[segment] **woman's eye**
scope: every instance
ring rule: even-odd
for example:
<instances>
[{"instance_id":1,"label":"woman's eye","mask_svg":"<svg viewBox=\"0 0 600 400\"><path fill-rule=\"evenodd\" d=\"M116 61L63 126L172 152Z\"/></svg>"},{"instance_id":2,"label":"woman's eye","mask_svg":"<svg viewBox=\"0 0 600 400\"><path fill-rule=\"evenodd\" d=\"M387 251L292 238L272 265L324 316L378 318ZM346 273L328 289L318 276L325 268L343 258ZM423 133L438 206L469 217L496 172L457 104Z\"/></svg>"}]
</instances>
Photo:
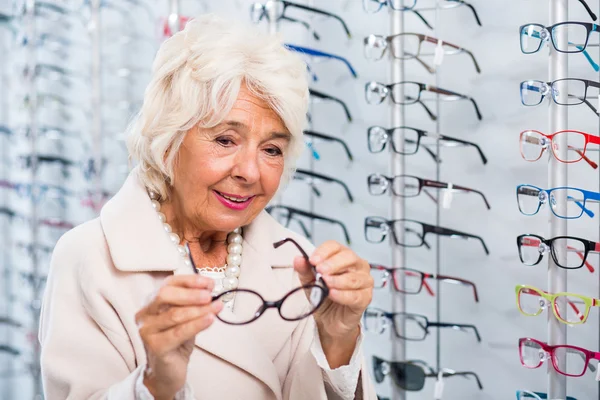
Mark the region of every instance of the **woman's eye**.
<instances>
[{"instance_id":1,"label":"woman's eye","mask_svg":"<svg viewBox=\"0 0 600 400\"><path fill-rule=\"evenodd\" d=\"M217 143L224 146L229 146L234 143L233 142L230 138L222 137L216 139Z\"/></svg>"},{"instance_id":2,"label":"woman's eye","mask_svg":"<svg viewBox=\"0 0 600 400\"><path fill-rule=\"evenodd\" d=\"M272 148L268 148L265 150L268 155L273 156L278 156L282 154L282 152L279 148L275 147L270 147Z\"/></svg>"}]
</instances>

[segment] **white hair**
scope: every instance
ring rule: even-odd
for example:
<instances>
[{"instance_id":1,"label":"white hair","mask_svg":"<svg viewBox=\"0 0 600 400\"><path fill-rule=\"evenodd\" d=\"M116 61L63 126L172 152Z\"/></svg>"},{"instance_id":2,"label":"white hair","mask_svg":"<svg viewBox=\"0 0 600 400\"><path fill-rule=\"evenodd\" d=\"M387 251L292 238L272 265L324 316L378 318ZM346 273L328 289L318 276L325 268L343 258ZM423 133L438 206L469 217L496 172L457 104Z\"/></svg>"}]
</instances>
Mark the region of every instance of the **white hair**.
<instances>
[{"instance_id":1,"label":"white hair","mask_svg":"<svg viewBox=\"0 0 600 400\"><path fill-rule=\"evenodd\" d=\"M294 171L296 162L304 147L303 136L308 105L308 87L306 66L297 54L285 48L280 37L261 32L255 27L238 22L227 21L214 15L209 14L189 21L184 30L175 34L161 45L152 67L152 79L146 89L142 108L127 128L127 145L130 157L139 162L140 178L147 188L156 192L164 199L169 198L169 187L174 181L174 165L178 151L187 131L196 125L206 128L215 126L224 120L238 97L240 87L244 82L252 94L264 100L282 120L292 137L285 156L285 167L282 182L288 182Z\"/></svg>"}]
</instances>

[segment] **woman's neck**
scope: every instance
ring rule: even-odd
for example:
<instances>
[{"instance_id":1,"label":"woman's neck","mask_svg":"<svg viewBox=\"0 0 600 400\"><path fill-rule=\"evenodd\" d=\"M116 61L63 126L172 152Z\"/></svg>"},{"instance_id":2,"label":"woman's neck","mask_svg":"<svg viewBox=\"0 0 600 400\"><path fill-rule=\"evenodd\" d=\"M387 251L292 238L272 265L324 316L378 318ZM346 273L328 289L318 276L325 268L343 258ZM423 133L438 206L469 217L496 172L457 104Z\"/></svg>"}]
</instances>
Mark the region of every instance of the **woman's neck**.
<instances>
[{"instance_id":1,"label":"woman's neck","mask_svg":"<svg viewBox=\"0 0 600 400\"><path fill-rule=\"evenodd\" d=\"M202 252L209 253L220 247L226 243L228 232L219 231L207 229L202 226L200 221L187 217L182 207L174 200L161 204L161 212L165 215L167 223L171 226L173 232L180 236L182 243L197 243Z\"/></svg>"}]
</instances>

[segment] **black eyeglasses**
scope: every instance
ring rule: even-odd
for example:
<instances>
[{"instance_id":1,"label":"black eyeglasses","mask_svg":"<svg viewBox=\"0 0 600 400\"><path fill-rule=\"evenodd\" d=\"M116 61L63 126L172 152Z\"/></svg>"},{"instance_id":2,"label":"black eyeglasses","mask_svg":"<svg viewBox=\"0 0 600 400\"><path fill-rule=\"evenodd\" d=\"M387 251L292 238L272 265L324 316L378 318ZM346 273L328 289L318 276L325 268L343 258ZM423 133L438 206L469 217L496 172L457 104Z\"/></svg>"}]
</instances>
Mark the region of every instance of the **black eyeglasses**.
<instances>
[{"instance_id":1,"label":"black eyeglasses","mask_svg":"<svg viewBox=\"0 0 600 400\"><path fill-rule=\"evenodd\" d=\"M407 175L398 175L393 177L389 177L381 174L372 174L368 176L367 181L370 194L375 195L382 195L387 192L390 187L393 194L400 197L417 197L422 191L432 200L437 203L437 199L424 188L433 188L447 191L451 193L455 192L464 193L477 193L483 200L488 210L491 208L484 194L477 190L449 183L432 180L423 179L415 176Z\"/></svg>"},{"instance_id":2,"label":"black eyeglasses","mask_svg":"<svg viewBox=\"0 0 600 400\"><path fill-rule=\"evenodd\" d=\"M368 104L381 104L389 94L395 104L407 105L414 104L420 101L422 92L426 91L442 95L441 100L446 101L467 100L471 102L474 107L478 120L482 120L482 116L475 100L471 97L455 92L419 82L409 81L405 81L389 84L384 84L379 82L371 81L365 84L365 96ZM402 97L401 93L404 93L404 97Z\"/></svg>"},{"instance_id":3,"label":"black eyeglasses","mask_svg":"<svg viewBox=\"0 0 600 400\"><path fill-rule=\"evenodd\" d=\"M378 153L384 150L388 142L391 142L391 149L396 153L407 155L416 154L420 147L422 138L429 138L439 140L443 145L451 147L460 145L463 146L473 146L478 152L483 164L487 164L487 159L479 146L475 143L456 138L446 136L410 127L403 126L387 129L380 126L370 126L367 132L368 148L371 153ZM423 145L426 151L433 157L436 162L439 162L439 157L425 145ZM404 137L403 143L399 140Z\"/></svg>"},{"instance_id":4,"label":"black eyeglasses","mask_svg":"<svg viewBox=\"0 0 600 400\"><path fill-rule=\"evenodd\" d=\"M242 325L250 323L256 320L269 308L276 308L281 318L287 321L295 321L303 319L314 313L323 303L329 294L329 289L320 274L316 272L316 267L309 262L309 257L297 242L290 238L287 238L272 244L275 249L288 242L292 243L311 266L315 274L314 282L293 289L279 300L275 301L267 301L258 293L249 289L235 289L224 291L213 297L212 301L218 300L225 296L231 297L235 296L234 304L235 314L224 312L218 313L217 318L223 322L232 325ZM192 257L190 256L192 267L195 274L199 274ZM188 243L186 243L188 254L191 254Z\"/></svg>"},{"instance_id":5,"label":"black eyeglasses","mask_svg":"<svg viewBox=\"0 0 600 400\"><path fill-rule=\"evenodd\" d=\"M333 142L339 143L344 149L349 161L353 161L353 156L348 146L345 141L336 137L329 135L317 132L310 130L304 130L303 133L311 139L318 139ZM311 142L311 147L316 159L319 159L320 157L315 151L312 147L312 140Z\"/></svg>"},{"instance_id":6,"label":"black eyeglasses","mask_svg":"<svg viewBox=\"0 0 600 400\"><path fill-rule=\"evenodd\" d=\"M520 92L522 104L526 106L536 106L542 103L547 95L551 95L552 100L559 105L570 106L585 103L596 115L600 115L597 109L587 100L588 88L591 86L600 90L600 83L584 79L570 78L565 78L549 82L545 82L537 80L530 80L521 82L520 87Z\"/></svg>"},{"instance_id":7,"label":"black eyeglasses","mask_svg":"<svg viewBox=\"0 0 600 400\"><path fill-rule=\"evenodd\" d=\"M591 252L596 253L600 252L600 243L572 236L558 236L550 239L546 239L541 236L532 234L525 234L517 236L517 244L519 252L519 256L522 263L532 266L540 263L545 253L549 253L557 266L567 269L578 269L586 265L590 273L595 270L587 261L588 254ZM566 251L566 256L564 264L560 256L563 251Z\"/></svg>"},{"instance_id":8,"label":"black eyeglasses","mask_svg":"<svg viewBox=\"0 0 600 400\"><path fill-rule=\"evenodd\" d=\"M300 181L305 182L310 186L313 192L316 196L321 197L321 191L316 187L318 181L323 181L327 182L336 183L342 186L350 202L354 202L354 199L347 185L342 181L338 179L308 170L298 168L295 172L293 179Z\"/></svg>"},{"instance_id":9,"label":"black eyeglasses","mask_svg":"<svg viewBox=\"0 0 600 400\"><path fill-rule=\"evenodd\" d=\"M273 9L276 20L285 20L303 25L306 29L312 32L313 36L316 40L320 40L320 36L316 32L309 23L290 16L286 15L286 11L296 8L296 9L333 18L340 22L348 38L352 37L347 25L343 19L337 15L320 9L283 0L268 0L263 4L256 2L251 7L251 18L254 23L260 22L263 18L269 21L271 9L272 11Z\"/></svg>"},{"instance_id":10,"label":"black eyeglasses","mask_svg":"<svg viewBox=\"0 0 600 400\"><path fill-rule=\"evenodd\" d=\"M430 332L428 328L450 328L463 331L472 330L476 337L478 342L481 342L481 337L475 325L469 324L450 323L442 322L430 322L426 316L418 314L402 312L389 312L373 307L368 307L363 315L363 323L366 332L378 334L383 334L390 324L393 326L396 337L404 340L413 341L421 341L425 339Z\"/></svg>"},{"instance_id":11,"label":"black eyeglasses","mask_svg":"<svg viewBox=\"0 0 600 400\"><path fill-rule=\"evenodd\" d=\"M466 378L471 377L475 379L480 390L484 389L477 374L470 371L465 371L459 372L444 368L437 372L425 362L420 360L398 361L393 362L387 361L376 356L372 356L374 376L377 383L382 383L386 376L390 375L395 384L402 389L409 391L418 391L422 390L425 384L425 378L436 378L441 374L444 378L456 376L461 376Z\"/></svg>"},{"instance_id":12,"label":"black eyeglasses","mask_svg":"<svg viewBox=\"0 0 600 400\"><path fill-rule=\"evenodd\" d=\"M319 91L314 89L309 88L309 95L315 98L322 100L332 101L342 106L346 115L348 122L352 122L352 117L348 107L344 101L338 98Z\"/></svg>"},{"instance_id":13,"label":"black eyeglasses","mask_svg":"<svg viewBox=\"0 0 600 400\"><path fill-rule=\"evenodd\" d=\"M285 205L275 205L266 207L266 211L271 214L275 212L277 217L285 220L284 226L289 227L290 222L294 220L299 224L304 234L308 239L312 239L310 232L304 223L299 217L303 217L315 220L322 221L339 226L342 228L347 244L350 245L351 243L350 237L346 226L343 222L330 218Z\"/></svg>"},{"instance_id":14,"label":"black eyeglasses","mask_svg":"<svg viewBox=\"0 0 600 400\"><path fill-rule=\"evenodd\" d=\"M364 229L365 239L371 243L381 243L387 236L390 230L395 243L400 246L407 247L414 247L429 246L426 242L425 238L428 233L454 238L469 239L475 239L479 241L483 247L486 255L489 255L489 251L483 239L479 236L466 233L447 228L427 224L417 221L408 219L388 220L384 218L371 216L365 218ZM404 233L402 243L399 239L397 233L403 231Z\"/></svg>"},{"instance_id":15,"label":"black eyeglasses","mask_svg":"<svg viewBox=\"0 0 600 400\"><path fill-rule=\"evenodd\" d=\"M383 6L387 6L396 11L406 11L414 13L428 28L433 29L433 27L422 15L419 11L427 11L439 9L449 9L464 6L468 7L471 10L478 25L482 26L478 15L474 7L469 3L463 0L438 0L435 7L420 8L416 8L418 0L363 0L363 8L368 13L375 13L381 10Z\"/></svg>"}]
</instances>

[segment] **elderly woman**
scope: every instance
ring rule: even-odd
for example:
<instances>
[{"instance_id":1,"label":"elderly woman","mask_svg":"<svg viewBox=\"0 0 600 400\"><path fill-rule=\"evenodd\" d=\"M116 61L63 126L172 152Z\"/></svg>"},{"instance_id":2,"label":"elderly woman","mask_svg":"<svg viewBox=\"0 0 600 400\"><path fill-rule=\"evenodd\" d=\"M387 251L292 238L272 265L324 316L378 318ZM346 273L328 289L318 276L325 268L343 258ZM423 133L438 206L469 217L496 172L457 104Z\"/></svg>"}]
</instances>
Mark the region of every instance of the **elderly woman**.
<instances>
[{"instance_id":1,"label":"elderly woman","mask_svg":"<svg viewBox=\"0 0 600 400\"><path fill-rule=\"evenodd\" d=\"M99 217L64 234L54 250L40 321L42 377L47 400L120 399L296 399L300 400L376 398L362 355L360 317L371 299L373 283L367 262L339 243L330 240L314 250L307 240L281 226L263 209L293 172L294 164L303 147L302 133L307 109L308 94L305 65L276 38L210 15L191 21L184 30L166 41L158 52L141 111L129 129L129 153L139 162L115 197L104 206Z\"/></svg>"}]
</instances>

